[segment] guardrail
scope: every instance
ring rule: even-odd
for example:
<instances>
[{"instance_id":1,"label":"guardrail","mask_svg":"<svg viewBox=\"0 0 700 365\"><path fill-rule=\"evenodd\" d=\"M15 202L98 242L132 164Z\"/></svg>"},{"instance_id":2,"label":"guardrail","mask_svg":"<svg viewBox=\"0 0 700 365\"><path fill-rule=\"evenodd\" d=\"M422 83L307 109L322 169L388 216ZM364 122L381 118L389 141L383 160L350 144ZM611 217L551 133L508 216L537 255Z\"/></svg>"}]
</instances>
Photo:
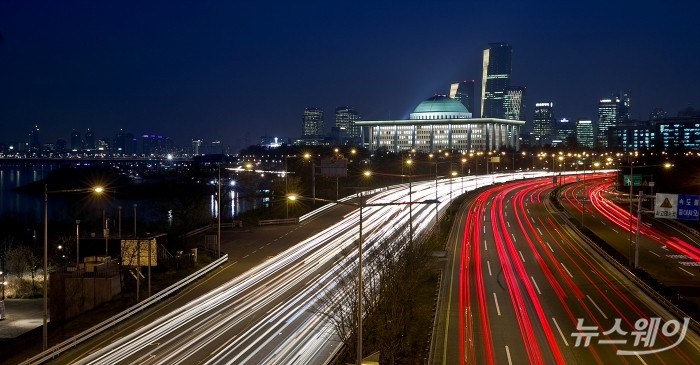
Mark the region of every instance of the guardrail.
<instances>
[{"instance_id":1,"label":"guardrail","mask_svg":"<svg viewBox=\"0 0 700 365\"><path fill-rule=\"evenodd\" d=\"M561 213L565 218L563 219L570 230L586 242L587 245L593 249L633 283L667 310L675 315L679 318L690 318L690 326L696 333L700 333L700 323L695 319L691 317L671 301L664 296L660 294L653 288L628 269L625 265L621 263L609 254L601 247L591 240L572 223L572 220L576 220L567 211L550 200L549 202L555 210Z\"/></svg>"},{"instance_id":2,"label":"guardrail","mask_svg":"<svg viewBox=\"0 0 700 365\"><path fill-rule=\"evenodd\" d=\"M293 224L298 224L300 219L296 218L289 218L287 219L281 219L259 220L258 222L258 226L271 225Z\"/></svg>"},{"instance_id":3,"label":"guardrail","mask_svg":"<svg viewBox=\"0 0 700 365\"><path fill-rule=\"evenodd\" d=\"M106 330L113 327L145 309L208 273L228 260L228 255L225 255L180 281L157 293L153 296L90 328L73 337L58 344L28 359L21 363L22 365L29 364L40 364L52 359L71 348L73 348Z\"/></svg>"}]
</instances>

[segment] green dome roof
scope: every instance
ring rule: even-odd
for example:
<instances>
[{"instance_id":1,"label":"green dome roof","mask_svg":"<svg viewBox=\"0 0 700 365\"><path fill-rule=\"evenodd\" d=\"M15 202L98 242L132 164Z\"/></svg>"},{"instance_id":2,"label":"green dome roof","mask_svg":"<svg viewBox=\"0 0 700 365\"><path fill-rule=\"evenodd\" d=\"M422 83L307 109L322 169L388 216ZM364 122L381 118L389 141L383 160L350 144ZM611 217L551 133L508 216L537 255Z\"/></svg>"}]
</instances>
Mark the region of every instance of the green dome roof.
<instances>
[{"instance_id":1,"label":"green dome roof","mask_svg":"<svg viewBox=\"0 0 700 365\"><path fill-rule=\"evenodd\" d=\"M423 101L414 109L413 113L433 113L437 112L460 113L467 113L469 112L465 106L459 101L455 99L448 97L444 95L436 95L424 101Z\"/></svg>"}]
</instances>

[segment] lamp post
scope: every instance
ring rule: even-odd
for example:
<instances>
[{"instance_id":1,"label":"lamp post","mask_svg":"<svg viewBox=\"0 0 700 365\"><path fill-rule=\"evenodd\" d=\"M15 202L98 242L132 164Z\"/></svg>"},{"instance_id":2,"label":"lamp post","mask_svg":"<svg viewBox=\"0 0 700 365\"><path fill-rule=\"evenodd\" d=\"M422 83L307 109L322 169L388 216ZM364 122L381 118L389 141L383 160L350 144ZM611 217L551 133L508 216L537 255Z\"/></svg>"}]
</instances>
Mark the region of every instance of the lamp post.
<instances>
[{"instance_id":1,"label":"lamp post","mask_svg":"<svg viewBox=\"0 0 700 365\"><path fill-rule=\"evenodd\" d=\"M77 220L75 221L76 225L76 270L79 270L80 264L80 262L79 257L80 259L79 250L79 228L80 220Z\"/></svg>"},{"instance_id":2,"label":"lamp post","mask_svg":"<svg viewBox=\"0 0 700 365\"><path fill-rule=\"evenodd\" d=\"M6 319L4 304L5 296L5 285L6 287L5 275L3 271L0 271L0 276L1 278L0 285L2 285L2 298L0 301L0 320L2 320Z\"/></svg>"},{"instance_id":3,"label":"lamp post","mask_svg":"<svg viewBox=\"0 0 700 365\"><path fill-rule=\"evenodd\" d=\"M406 162L409 168L409 202L413 201L412 200L412 171L411 167L413 162L410 158ZM411 244L413 243L413 233L412 206L413 205L409 204L409 235L410 235L409 239ZM402 177L403 179L403 175L402 173Z\"/></svg>"},{"instance_id":4,"label":"lamp post","mask_svg":"<svg viewBox=\"0 0 700 365\"><path fill-rule=\"evenodd\" d=\"M48 332L47 328L48 316L48 195L50 194L78 192L92 192L100 194L104 191L104 188L100 187L81 189L70 189L50 191L48 189L48 184L45 184L44 188L44 237L43 248L44 252L43 259L43 319L42 348L45 352L47 348L48 340ZM103 211L103 217L104 215L104 209Z\"/></svg>"},{"instance_id":5,"label":"lamp post","mask_svg":"<svg viewBox=\"0 0 700 365\"><path fill-rule=\"evenodd\" d=\"M638 200L638 218L636 234L636 240L634 244L632 235L633 229L633 201L632 197L633 195L634 173L633 175L634 168L630 153L628 157L630 173L628 180L629 186L629 261L629 267L638 268L639 248L639 235L641 215L641 202L643 194L641 191ZM638 168L645 168L662 166L667 169L673 166L670 162L666 162L661 164L639 166ZM634 247L634 259L633 256L633 245Z\"/></svg>"},{"instance_id":6,"label":"lamp post","mask_svg":"<svg viewBox=\"0 0 700 365\"><path fill-rule=\"evenodd\" d=\"M435 204L440 202L437 200L428 200L420 202L396 203L374 203L366 204L363 199L361 191L358 195L359 200L359 204L341 201L318 198L309 198L292 194L288 195L288 199L292 201L299 200L317 200L323 202L333 203L352 206L359 208L359 213L360 221L359 226L358 249L358 274L357 299L358 303L357 310L357 324L358 332L357 342L356 365L362 365L362 329L363 307L362 300L364 291L363 290L362 256L363 244L363 207L375 207L399 205L409 205L409 207L413 204Z\"/></svg>"},{"instance_id":7,"label":"lamp post","mask_svg":"<svg viewBox=\"0 0 700 365\"><path fill-rule=\"evenodd\" d=\"M462 158L461 161L461 189L463 193L465 192L464 187L464 165L467 161L467 159L466 158Z\"/></svg>"}]
</instances>

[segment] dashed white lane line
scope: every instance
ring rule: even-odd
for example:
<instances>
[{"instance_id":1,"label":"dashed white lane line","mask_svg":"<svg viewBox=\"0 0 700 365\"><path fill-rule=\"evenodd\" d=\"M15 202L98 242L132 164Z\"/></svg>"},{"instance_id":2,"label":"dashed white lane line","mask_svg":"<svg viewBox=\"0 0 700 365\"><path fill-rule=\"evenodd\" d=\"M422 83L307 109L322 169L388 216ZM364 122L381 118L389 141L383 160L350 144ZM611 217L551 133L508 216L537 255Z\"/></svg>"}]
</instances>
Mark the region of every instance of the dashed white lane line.
<instances>
[{"instance_id":1,"label":"dashed white lane line","mask_svg":"<svg viewBox=\"0 0 700 365\"><path fill-rule=\"evenodd\" d=\"M484 250L487 251L487 242L488 241L484 240Z\"/></svg>"},{"instance_id":2,"label":"dashed white lane line","mask_svg":"<svg viewBox=\"0 0 700 365\"><path fill-rule=\"evenodd\" d=\"M694 274L680 267L679 268L679 269L687 273L692 276L696 276Z\"/></svg>"},{"instance_id":3,"label":"dashed white lane line","mask_svg":"<svg viewBox=\"0 0 700 365\"><path fill-rule=\"evenodd\" d=\"M525 261L524 257L521 251L518 251L522 261L523 261L524 264Z\"/></svg>"},{"instance_id":4,"label":"dashed white lane line","mask_svg":"<svg viewBox=\"0 0 700 365\"><path fill-rule=\"evenodd\" d=\"M509 349L509 348L506 344L505 349L506 352L508 363L510 365L514 364L512 362L512 361Z\"/></svg>"},{"instance_id":5,"label":"dashed white lane line","mask_svg":"<svg viewBox=\"0 0 700 365\"><path fill-rule=\"evenodd\" d=\"M551 252L553 253L554 251L550 244L547 242L546 243Z\"/></svg>"},{"instance_id":6,"label":"dashed white lane line","mask_svg":"<svg viewBox=\"0 0 700 365\"><path fill-rule=\"evenodd\" d=\"M540 295L542 294L538 285L535 280L533 276L531 276L531 279L534 285L536 290Z\"/></svg>"},{"instance_id":7,"label":"dashed white lane line","mask_svg":"<svg viewBox=\"0 0 700 365\"><path fill-rule=\"evenodd\" d=\"M589 295L586 295L589 300L593 305L605 319L609 319L608 318L598 305L597 305Z\"/></svg>"},{"instance_id":8,"label":"dashed white lane line","mask_svg":"<svg viewBox=\"0 0 700 365\"><path fill-rule=\"evenodd\" d=\"M573 275L571 273L566 267L562 261L561 264L564 269L571 278L573 278Z\"/></svg>"},{"instance_id":9,"label":"dashed white lane line","mask_svg":"<svg viewBox=\"0 0 700 365\"><path fill-rule=\"evenodd\" d=\"M660 255L650 250L649 251L649 252L657 256L658 257L662 257Z\"/></svg>"},{"instance_id":10,"label":"dashed white lane line","mask_svg":"<svg viewBox=\"0 0 700 365\"><path fill-rule=\"evenodd\" d=\"M544 235L542 233L542 232L538 226L537 230L540 236Z\"/></svg>"},{"instance_id":11,"label":"dashed white lane line","mask_svg":"<svg viewBox=\"0 0 700 365\"><path fill-rule=\"evenodd\" d=\"M489 276L492 276L492 272L490 264L490 263L487 259L487 266L489 274Z\"/></svg>"},{"instance_id":12,"label":"dashed white lane line","mask_svg":"<svg viewBox=\"0 0 700 365\"><path fill-rule=\"evenodd\" d=\"M500 308L499 305L496 293L494 291L493 295L497 312L498 316L501 316Z\"/></svg>"},{"instance_id":13,"label":"dashed white lane line","mask_svg":"<svg viewBox=\"0 0 700 365\"><path fill-rule=\"evenodd\" d=\"M559 333L562 338L564 343L567 347L569 346L568 342L556 320L553 316L552 319L552 320L556 327Z\"/></svg>"}]
</instances>

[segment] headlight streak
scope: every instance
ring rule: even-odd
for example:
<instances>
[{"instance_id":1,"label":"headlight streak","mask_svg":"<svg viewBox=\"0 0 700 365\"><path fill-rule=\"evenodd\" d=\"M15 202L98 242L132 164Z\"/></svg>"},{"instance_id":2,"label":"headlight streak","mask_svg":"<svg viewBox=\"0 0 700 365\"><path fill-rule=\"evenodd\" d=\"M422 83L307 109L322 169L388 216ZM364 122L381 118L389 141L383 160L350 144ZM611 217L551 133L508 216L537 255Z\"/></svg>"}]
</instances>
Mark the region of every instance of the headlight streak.
<instances>
[{"instance_id":1,"label":"headlight streak","mask_svg":"<svg viewBox=\"0 0 700 365\"><path fill-rule=\"evenodd\" d=\"M203 357L222 360L217 354L231 354L231 349L239 349L244 345L252 351L246 358L252 358L256 352L272 344L276 347L266 355L260 355L271 363L279 363L281 350L290 350L288 355L283 356L285 363L303 363L333 342L334 333L327 320L313 314L304 316L315 303L320 286L326 290L335 290L342 295L352 295L332 286L318 285L332 282L327 274L315 274L324 266L337 261L336 267L345 267L345 272L351 272L356 262L354 253L341 257L344 251L355 252L360 211L356 210L348 218L300 243L230 281L220 288L199 298L164 316L78 362L111 364L136 358L153 363L187 362L203 356L200 352L218 336L225 336L236 327L248 322L255 322L237 333L214 353ZM366 255L373 255L372 242L376 242L389 235L407 234L408 205L404 206L365 207L365 223L368 234L365 238ZM415 204L413 208L414 232L417 235L432 226L435 206L426 204ZM435 181L413 183L412 201L435 199ZM389 189L367 200L377 202L407 201L408 189ZM439 212L449 206L450 186L448 178L438 181ZM477 178L477 186L489 185L492 179L502 181L511 179L511 175L503 176ZM292 332L284 337L274 336L273 343L259 333L277 333L281 330ZM294 286L303 285L305 289L293 294L289 292ZM452 187L459 191L459 184L453 182ZM157 342L161 344L156 349L150 345ZM338 270L327 270L330 275ZM263 331L263 326L272 326ZM220 317L218 321L210 320Z\"/></svg>"}]
</instances>

